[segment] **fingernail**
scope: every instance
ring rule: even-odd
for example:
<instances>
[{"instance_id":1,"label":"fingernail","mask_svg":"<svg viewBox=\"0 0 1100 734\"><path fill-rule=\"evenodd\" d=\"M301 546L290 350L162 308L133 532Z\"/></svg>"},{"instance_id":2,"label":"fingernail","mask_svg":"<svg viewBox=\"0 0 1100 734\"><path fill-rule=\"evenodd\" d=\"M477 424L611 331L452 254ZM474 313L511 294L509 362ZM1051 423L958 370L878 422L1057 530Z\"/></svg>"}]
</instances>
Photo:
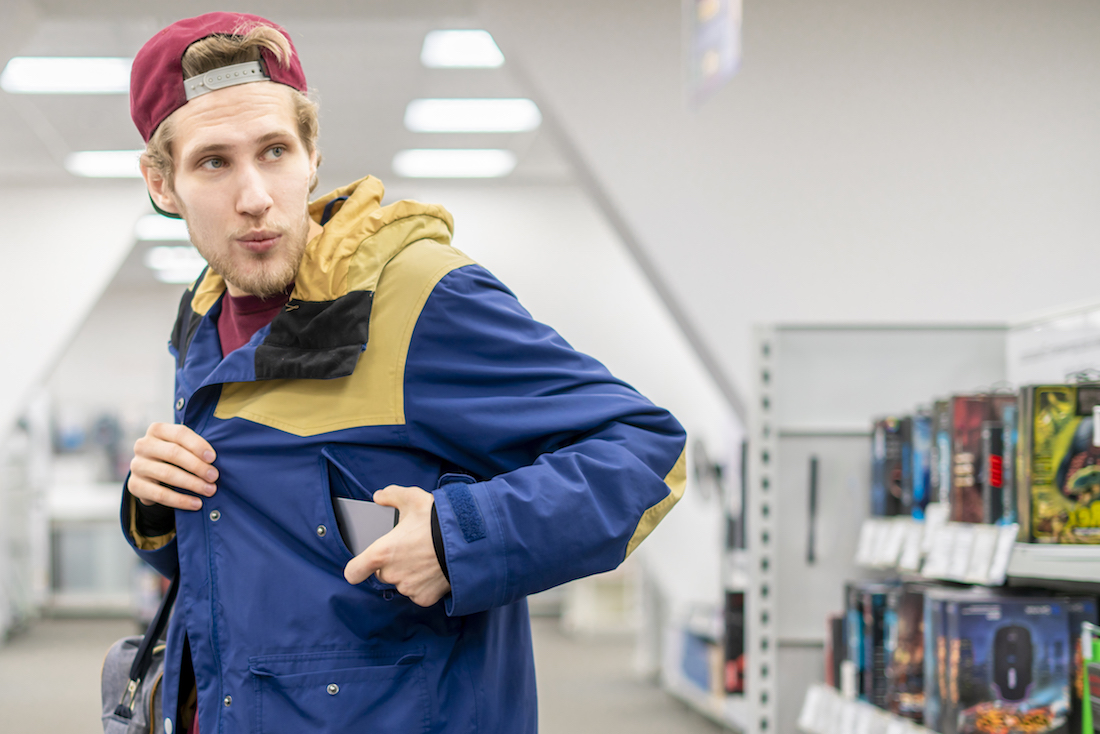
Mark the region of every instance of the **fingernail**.
<instances>
[{"instance_id":1,"label":"fingernail","mask_svg":"<svg viewBox=\"0 0 1100 734\"><path fill-rule=\"evenodd\" d=\"M191 509L196 511L202 509L202 504L201 500L196 499L191 501Z\"/></svg>"},{"instance_id":2,"label":"fingernail","mask_svg":"<svg viewBox=\"0 0 1100 734\"><path fill-rule=\"evenodd\" d=\"M217 488L216 485L212 484L207 484L206 487L207 492L211 495L215 493Z\"/></svg>"},{"instance_id":3,"label":"fingernail","mask_svg":"<svg viewBox=\"0 0 1100 734\"><path fill-rule=\"evenodd\" d=\"M210 468L206 473L206 478L211 481L215 480L219 474L216 469Z\"/></svg>"},{"instance_id":4,"label":"fingernail","mask_svg":"<svg viewBox=\"0 0 1100 734\"><path fill-rule=\"evenodd\" d=\"M207 462L211 462L215 460L215 453L212 451L206 450L203 455L203 459Z\"/></svg>"}]
</instances>

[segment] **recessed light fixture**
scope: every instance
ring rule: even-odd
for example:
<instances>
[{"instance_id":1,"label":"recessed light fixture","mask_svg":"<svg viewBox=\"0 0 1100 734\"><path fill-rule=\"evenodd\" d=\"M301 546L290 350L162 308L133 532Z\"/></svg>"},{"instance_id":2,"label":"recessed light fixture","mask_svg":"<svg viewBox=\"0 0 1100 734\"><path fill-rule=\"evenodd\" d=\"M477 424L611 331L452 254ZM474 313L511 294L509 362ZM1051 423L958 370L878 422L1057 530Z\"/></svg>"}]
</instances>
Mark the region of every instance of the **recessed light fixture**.
<instances>
[{"instance_id":1,"label":"recessed light fixture","mask_svg":"<svg viewBox=\"0 0 1100 734\"><path fill-rule=\"evenodd\" d=\"M115 150L113 151L87 151L75 152L67 156L64 163L66 170L77 176L95 178L141 178L138 160L143 150Z\"/></svg>"},{"instance_id":2,"label":"recessed light fixture","mask_svg":"<svg viewBox=\"0 0 1100 734\"><path fill-rule=\"evenodd\" d=\"M128 91L132 59L115 57L13 57L0 74L0 88L10 93L41 94L122 94Z\"/></svg>"},{"instance_id":3,"label":"recessed light fixture","mask_svg":"<svg viewBox=\"0 0 1100 734\"><path fill-rule=\"evenodd\" d=\"M529 99L417 99L408 104L404 120L407 129L416 132L451 132L466 133L489 132L523 132L537 129L542 121L541 114L536 104Z\"/></svg>"},{"instance_id":4,"label":"recessed light fixture","mask_svg":"<svg viewBox=\"0 0 1100 734\"><path fill-rule=\"evenodd\" d=\"M431 68L496 68L504 65L504 56L489 33L483 30L438 30L427 33L422 49L421 61L424 66Z\"/></svg>"},{"instance_id":5,"label":"recessed light fixture","mask_svg":"<svg viewBox=\"0 0 1100 734\"><path fill-rule=\"evenodd\" d=\"M156 278L162 282L179 284L192 282L198 277L202 270L206 266L206 262L193 246L165 246L154 246L145 253L144 264L153 271Z\"/></svg>"},{"instance_id":6,"label":"recessed light fixture","mask_svg":"<svg viewBox=\"0 0 1100 734\"><path fill-rule=\"evenodd\" d=\"M490 178L507 176L516 166L516 157L511 151L498 149L410 149L398 152L393 159L393 170L400 176L411 178Z\"/></svg>"},{"instance_id":7,"label":"recessed light fixture","mask_svg":"<svg viewBox=\"0 0 1100 734\"><path fill-rule=\"evenodd\" d=\"M149 214L140 218L135 225L135 236L138 241L167 241L186 242L190 241L186 223L180 219L171 219L158 214Z\"/></svg>"}]
</instances>

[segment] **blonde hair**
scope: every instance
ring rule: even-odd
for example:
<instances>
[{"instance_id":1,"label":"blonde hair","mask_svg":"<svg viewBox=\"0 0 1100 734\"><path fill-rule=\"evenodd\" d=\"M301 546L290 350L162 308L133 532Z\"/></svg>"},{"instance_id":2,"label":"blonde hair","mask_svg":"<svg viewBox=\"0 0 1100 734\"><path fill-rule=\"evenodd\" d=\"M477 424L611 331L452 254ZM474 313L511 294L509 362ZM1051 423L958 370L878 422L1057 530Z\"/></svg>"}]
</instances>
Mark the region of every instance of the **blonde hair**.
<instances>
[{"instance_id":1,"label":"blonde hair","mask_svg":"<svg viewBox=\"0 0 1100 734\"><path fill-rule=\"evenodd\" d=\"M274 56L277 63L283 66L292 53L289 40L274 27L258 24L250 27L240 26L230 35L213 35L200 40L188 47L181 60L184 80L224 66L260 60L262 49L266 49ZM174 174L172 151L174 128L170 114L158 127L150 139L141 157L141 164L158 172L171 190ZM296 89L288 86L294 107L299 136L309 154L315 151L319 132L318 105ZM318 186L315 174L310 184L310 193Z\"/></svg>"}]
</instances>

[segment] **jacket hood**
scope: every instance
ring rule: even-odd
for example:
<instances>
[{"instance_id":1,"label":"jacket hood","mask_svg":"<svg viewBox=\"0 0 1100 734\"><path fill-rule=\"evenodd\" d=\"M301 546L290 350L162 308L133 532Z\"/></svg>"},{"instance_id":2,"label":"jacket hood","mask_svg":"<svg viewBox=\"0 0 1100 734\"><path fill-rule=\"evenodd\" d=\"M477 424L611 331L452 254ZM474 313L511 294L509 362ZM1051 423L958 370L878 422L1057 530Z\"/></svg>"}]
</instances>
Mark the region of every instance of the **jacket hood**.
<instances>
[{"instance_id":1,"label":"jacket hood","mask_svg":"<svg viewBox=\"0 0 1100 734\"><path fill-rule=\"evenodd\" d=\"M307 244L295 281L295 287L285 309L273 319L270 332L256 351L256 379L328 379L350 375L368 340L370 308L381 273L389 261L411 243L428 238L449 246L453 232L453 218L443 207L404 199L383 207L384 186L377 178L367 177L317 199L309 205L309 216L324 227L324 231ZM184 296L172 340L181 365L199 322L227 289L223 277L207 269Z\"/></svg>"}]
</instances>

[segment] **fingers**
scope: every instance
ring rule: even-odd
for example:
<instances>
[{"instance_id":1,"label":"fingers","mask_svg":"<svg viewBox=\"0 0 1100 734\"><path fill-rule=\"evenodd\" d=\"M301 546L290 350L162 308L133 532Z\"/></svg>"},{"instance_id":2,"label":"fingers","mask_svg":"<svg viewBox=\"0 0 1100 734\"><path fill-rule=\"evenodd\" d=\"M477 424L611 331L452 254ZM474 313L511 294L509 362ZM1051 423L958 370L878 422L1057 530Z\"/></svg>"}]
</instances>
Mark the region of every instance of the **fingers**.
<instances>
[{"instance_id":1,"label":"fingers","mask_svg":"<svg viewBox=\"0 0 1100 734\"><path fill-rule=\"evenodd\" d=\"M354 585L359 584L367 580L370 576L379 572L384 565L382 557L383 553L379 547L380 539L354 558L345 566L344 572L345 580Z\"/></svg>"},{"instance_id":2,"label":"fingers","mask_svg":"<svg viewBox=\"0 0 1100 734\"><path fill-rule=\"evenodd\" d=\"M202 507L201 500L184 492L210 497L218 490L214 482L218 477L218 471L212 464L216 455L209 443L186 425L155 423L148 428L146 435L135 443L128 490L144 504L159 504L179 509L196 510Z\"/></svg>"},{"instance_id":3,"label":"fingers","mask_svg":"<svg viewBox=\"0 0 1100 734\"><path fill-rule=\"evenodd\" d=\"M144 504L159 504L177 509L194 511L202 508L202 501L197 498L174 490L131 473L127 486L131 494Z\"/></svg>"},{"instance_id":4,"label":"fingers","mask_svg":"<svg viewBox=\"0 0 1100 734\"><path fill-rule=\"evenodd\" d=\"M204 439L187 426L182 424L152 423L147 434L168 442L176 444L188 450L195 456L208 463L215 461L216 455L211 445Z\"/></svg>"}]
</instances>

